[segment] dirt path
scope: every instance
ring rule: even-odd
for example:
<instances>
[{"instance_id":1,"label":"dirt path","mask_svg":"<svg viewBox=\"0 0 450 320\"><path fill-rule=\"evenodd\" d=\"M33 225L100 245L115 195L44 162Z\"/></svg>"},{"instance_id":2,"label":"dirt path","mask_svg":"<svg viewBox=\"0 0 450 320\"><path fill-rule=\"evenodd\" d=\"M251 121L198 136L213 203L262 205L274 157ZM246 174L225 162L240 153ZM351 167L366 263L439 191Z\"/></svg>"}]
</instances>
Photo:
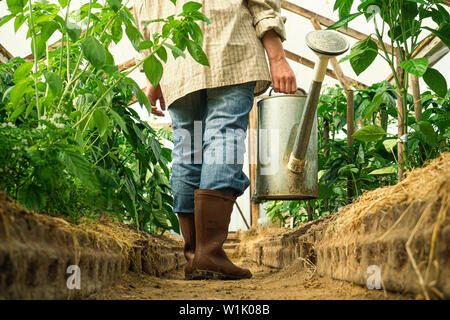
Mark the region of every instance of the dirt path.
<instances>
[{"instance_id":1,"label":"dirt path","mask_svg":"<svg viewBox=\"0 0 450 320\"><path fill-rule=\"evenodd\" d=\"M119 282L110 288L101 291L91 296L90 299L153 299L158 300L201 299L252 300L262 299L275 300L292 299L296 300L335 299L410 299L414 297L389 292L385 293L381 290L371 290L345 282L316 276L312 270L308 271L299 267L299 263L295 263L281 271L259 266L247 261L240 261L240 265L249 268L253 273L253 278L248 280L234 281L185 281L181 270L159 278L144 274L130 273L125 274Z\"/></svg>"}]
</instances>

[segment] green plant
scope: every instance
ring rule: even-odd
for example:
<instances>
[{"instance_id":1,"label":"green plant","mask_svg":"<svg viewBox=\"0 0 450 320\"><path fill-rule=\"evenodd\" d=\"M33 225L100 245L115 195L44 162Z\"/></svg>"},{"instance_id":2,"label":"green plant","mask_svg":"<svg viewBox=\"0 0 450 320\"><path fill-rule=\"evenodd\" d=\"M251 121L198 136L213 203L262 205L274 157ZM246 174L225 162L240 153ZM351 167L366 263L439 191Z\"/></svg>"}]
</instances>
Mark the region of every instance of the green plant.
<instances>
[{"instance_id":1,"label":"green plant","mask_svg":"<svg viewBox=\"0 0 450 320\"><path fill-rule=\"evenodd\" d=\"M343 58L340 62L348 60L356 74L360 74L370 66L378 55L389 65L394 77L395 87L399 94L402 101L403 123L398 124L403 127L399 131L409 138L408 131L411 121L408 97L409 75L421 77L439 98L446 100L446 96L448 89L445 78L438 70L429 67L428 58L414 58L413 54L420 45L427 37L434 35L441 39L445 45L450 46L450 16L439 0L362 0L355 13L350 13L354 0L336 0L334 9L339 11L340 20L328 28L333 29L347 26L349 22L358 17L364 15L369 23L371 19L375 30L367 39L359 41L352 46L350 54ZM363 135L384 138L386 129L378 125L374 125L369 128L362 128L363 132L355 132L355 139ZM435 127L427 120L423 120L415 129L423 132L427 130L429 136L434 135ZM371 105L375 110L385 94L380 92L374 99ZM407 148L403 148L399 155L403 158L402 166L407 165L408 153ZM431 20L438 25L437 30L426 26L428 20ZM404 80L397 72L396 66L401 67L405 72ZM391 53L390 53L383 39L387 36L390 40ZM378 43L373 40L372 35L377 39ZM379 52L378 44L382 47ZM424 37L424 32L429 33Z\"/></svg>"},{"instance_id":2,"label":"green plant","mask_svg":"<svg viewBox=\"0 0 450 320\"><path fill-rule=\"evenodd\" d=\"M169 180L170 174L171 150L163 146L163 140L171 136L162 130L157 131L141 119L129 105L134 93L141 106L151 110L149 100L129 74L141 65L152 84L156 86L161 78L168 51L176 58L185 56L186 48L198 63L209 64L201 47L203 39L196 22L210 22L199 10L201 5L195 2L185 3L180 14L156 20L164 22L163 33L152 35L152 40L144 40L125 2L118 0L97 1L91 0L72 12L69 0L59 0L57 5L43 1L7 0L10 14L0 19L0 26L13 18L16 31L26 23L34 60L29 62L16 58L0 66L1 85L0 90L0 136L2 152L0 159L0 170L8 173L0 182L1 187L27 207L34 210L65 214L77 218L82 214L88 215L109 212L143 230L157 232L172 229L179 233L178 220L173 212ZM125 72L120 72L108 48L112 42L118 43L125 33L137 51L148 49L151 53L134 67ZM59 43L49 46L48 41L51 35L60 33ZM20 165L14 165L12 155L22 158Z\"/></svg>"}]
</instances>

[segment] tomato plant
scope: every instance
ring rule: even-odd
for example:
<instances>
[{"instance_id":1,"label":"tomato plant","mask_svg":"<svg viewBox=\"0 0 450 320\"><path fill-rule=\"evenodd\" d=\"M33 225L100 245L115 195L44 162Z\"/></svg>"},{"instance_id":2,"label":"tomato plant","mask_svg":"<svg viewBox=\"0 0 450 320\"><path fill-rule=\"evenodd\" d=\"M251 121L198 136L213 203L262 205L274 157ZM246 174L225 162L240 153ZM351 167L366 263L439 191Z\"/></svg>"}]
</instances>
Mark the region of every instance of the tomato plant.
<instances>
[{"instance_id":1,"label":"tomato plant","mask_svg":"<svg viewBox=\"0 0 450 320\"><path fill-rule=\"evenodd\" d=\"M65 214L77 219L81 215L96 215L107 212L143 230L156 232L172 229L179 233L178 220L173 212L169 180L170 174L171 151L162 144L171 135L163 130L155 130L129 106L134 94L141 106L151 110L150 101L129 74L142 65L147 76L153 85L157 85L162 76L164 63L167 58L167 49L175 58L185 57L186 43L201 49L188 51L198 63L209 64L201 48L203 37L194 36L192 30L198 30L197 23L210 22L199 10L201 5L192 1L185 4L180 14L160 19L164 24L164 33L153 35L152 40L145 40L136 27L134 19L127 6L128 1L114 0L101 1L89 0L76 10L71 10L71 0L59 0L56 5L43 1L7 0L9 14L0 19L0 26L13 19L15 31L28 26L27 35L31 40L32 61L15 58L0 66L0 168L1 172L0 187L27 207L36 211ZM118 43L125 34L136 51L149 50L150 54L127 72L120 72L109 49L112 42ZM61 41L49 46L51 35L59 35Z\"/></svg>"}]
</instances>

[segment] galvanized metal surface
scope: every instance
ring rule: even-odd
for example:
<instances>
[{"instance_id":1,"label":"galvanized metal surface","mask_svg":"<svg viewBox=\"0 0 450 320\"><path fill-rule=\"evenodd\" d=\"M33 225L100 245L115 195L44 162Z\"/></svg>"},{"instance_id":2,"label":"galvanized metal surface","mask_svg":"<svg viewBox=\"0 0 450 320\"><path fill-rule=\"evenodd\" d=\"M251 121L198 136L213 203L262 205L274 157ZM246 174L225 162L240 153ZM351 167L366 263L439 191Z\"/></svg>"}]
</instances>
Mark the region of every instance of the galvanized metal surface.
<instances>
[{"instance_id":1,"label":"galvanized metal surface","mask_svg":"<svg viewBox=\"0 0 450 320\"><path fill-rule=\"evenodd\" d=\"M293 148L307 97L303 95L281 95L263 98L257 102L258 116L257 163L255 187L252 196L252 201L257 202L264 200L297 200L318 198L318 178L317 174L318 168L317 131L317 116L314 117L311 135L307 149L305 169L302 174L292 173L287 167L288 161Z\"/></svg>"},{"instance_id":2,"label":"galvanized metal surface","mask_svg":"<svg viewBox=\"0 0 450 320\"><path fill-rule=\"evenodd\" d=\"M332 56L339 55L343 53L348 50L349 44L347 40L336 32L328 30L310 31L306 36L306 44L313 50L319 53Z\"/></svg>"},{"instance_id":3,"label":"galvanized metal surface","mask_svg":"<svg viewBox=\"0 0 450 320\"><path fill-rule=\"evenodd\" d=\"M320 94L321 87L321 83L313 81L311 85L310 92L306 100L305 107L304 106L305 112L303 112L300 124L300 127L296 137L295 143L292 151L292 155L297 159L304 162L306 159L307 147L310 140L310 136L312 132L312 126L316 117L317 106Z\"/></svg>"}]
</instances>

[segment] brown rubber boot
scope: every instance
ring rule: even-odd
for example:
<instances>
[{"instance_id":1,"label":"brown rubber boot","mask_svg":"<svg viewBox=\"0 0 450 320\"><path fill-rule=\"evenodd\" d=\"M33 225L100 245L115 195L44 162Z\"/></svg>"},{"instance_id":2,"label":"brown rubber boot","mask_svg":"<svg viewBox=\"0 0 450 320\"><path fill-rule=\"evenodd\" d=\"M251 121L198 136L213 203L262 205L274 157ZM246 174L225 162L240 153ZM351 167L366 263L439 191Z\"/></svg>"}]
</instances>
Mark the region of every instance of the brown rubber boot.
<instances>
[{"instance_id":1,"label":"brown rubber boot","mask_svg":"<svg viewBox=\"0 0 450 320\"><path fill-rule=\"evenodd\" d=\"M233 280L237 279L252 278L250 270L237 267L229 260L223 248L223 244L227 238L231 214L236 198L231 195L217 190L207 189L198 189L194 191L195 211L196 241L196 247L194 259L192 265L193 270L192 274L192 278L196 280L201 279Z\"/></svg>"},{"instance_id":2,"label":"brown rubber boot","mask_svg":"<svg viewBox=\"0 0 450 320\"><path fill-rule=\"evenodd\" d=\"M193 262L196 245L196 241L195 224L194 214L190 213L178 213L178 217L181 231L185 243L184 248L184 255L187 261L187 262L184 268L185 276L185 280L192 280L192 262Z\"/></svg>"}]
</instances>

